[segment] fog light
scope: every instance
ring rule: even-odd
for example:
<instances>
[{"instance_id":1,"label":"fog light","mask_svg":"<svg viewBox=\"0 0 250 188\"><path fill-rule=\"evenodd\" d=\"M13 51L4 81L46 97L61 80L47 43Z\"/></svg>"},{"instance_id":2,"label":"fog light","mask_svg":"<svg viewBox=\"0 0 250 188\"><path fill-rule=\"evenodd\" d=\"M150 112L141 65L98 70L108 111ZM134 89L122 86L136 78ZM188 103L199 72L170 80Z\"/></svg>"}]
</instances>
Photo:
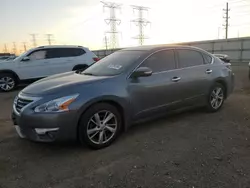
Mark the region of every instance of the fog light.
<instances>
[{"instance_id":1,"label":"fog light","mask_svg":"<svg viewBox=\"0 0 250 188\"><path fill-rule=\"evenodd\" d=\"M36 133L40 135L43 135L49 132L57 131L60 129L58 128L45 128L47 129L43 128L35 128Z\"/></svg>"}]
</instances>

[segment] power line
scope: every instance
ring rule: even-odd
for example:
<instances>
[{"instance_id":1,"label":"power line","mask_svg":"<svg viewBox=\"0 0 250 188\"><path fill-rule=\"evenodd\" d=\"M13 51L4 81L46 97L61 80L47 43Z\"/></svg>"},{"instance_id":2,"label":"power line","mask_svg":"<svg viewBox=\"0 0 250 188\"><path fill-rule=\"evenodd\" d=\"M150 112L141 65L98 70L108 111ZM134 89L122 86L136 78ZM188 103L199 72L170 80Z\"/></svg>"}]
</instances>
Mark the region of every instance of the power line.
<instances>
[{"instance_id":1,"label":"power line","mask_svg":"<svg viewBox=\"0 0 250 188\"><path fill-rule=\"evenodd\" d=\"M52 37L55 35L51 34L46 34L48 43L50 46L52 42Z\"/></svg>"},{"instance_id":2,"label":"power line","mask_svg":"<svg viewBox=\"0 0 250 188\"><path fill-rule=\"evenodd\" d=\"M30 34L32 38L31 40L33 45L33 47L37 47L37 42L36 38L37 34Z\"/></svg>"},{"instance_id":3,"label":"power line","mask_svg":"<svg viewBox=\"0 0 250 188\"><path fill-rule=\"evenodd\" d=\"M147 39L147 38L144 33L144 27L145 27L150 23L152 23L143 17L143 13L144 11L148 11L149 8L148 7L138 6L132 5L133 10L137 10L138 11L138 15L139 15L137 19L131 20L131 22L135 23L136 27L137 25L139 29L139 34L135 37L134 38L139 40L139 44L142 45L144 44L145 39Z\"/></svg>"},{"instance_id":4,"label":"power line","mask_svg":"<svg viewBox=\"0 0 250 188\"><path fill-rule=\"evenodd\" d=\"M110 25L110 31L105 32L111 34L110 39L111 48L116 48L120 45L118 45L118 40L117 35L119 32L117 30L117 25L120 25L121 21L121 20L116 17L116 11L117 9L121 9L121 4L119 4L112 2L107 2L101 1L102 4L103 2L103 9L108 8L110 12L110 17L106 19L105 20L106 24L109 25Z\"/></svg>"},{"instance_id":5,"label":"power line","mask_svg":"<svg viewBox=\"0 0 250 188\"><path fill-rule=\"evenodd\" d=\"M225 18L225 25L223 25L225 28L225 37L227 40L228 36L228 30L229 22L228 24L229 18L229 11L230 11L228 7L228 1L226 4L226 9L223 9L224 12L225 10L225 15L226 13L225 17L222 18Z\"/></svg>"}]
</instances>

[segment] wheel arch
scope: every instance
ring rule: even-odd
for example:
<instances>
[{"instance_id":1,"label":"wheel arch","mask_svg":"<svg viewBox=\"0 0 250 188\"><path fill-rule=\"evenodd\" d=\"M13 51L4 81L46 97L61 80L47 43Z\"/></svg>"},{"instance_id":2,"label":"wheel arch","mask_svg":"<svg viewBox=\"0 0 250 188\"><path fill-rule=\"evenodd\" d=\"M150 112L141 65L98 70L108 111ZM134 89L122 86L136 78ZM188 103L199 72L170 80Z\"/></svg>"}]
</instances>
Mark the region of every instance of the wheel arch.
<instances>
[{"instance_id":1,"label":"wheel arch","mask_svg":"<svg viewBox=\"0 0 250 188\"><path fill-rule=\"evenodd\" d=\"M81 119L84 113L93 106L100 103L106 103L114 106L118 110L121 115L122 121L122 131L126 131L128 127L129 123L128 118L126 118L128 115L126 108L124 104L118 100L114 98L106 97L107 98L98 99L88 102L86 106L85 104L84 107L80 112L77 122L77 131L76 129L77 139L78 137L78 132L80 124Z\"/></svg>"},{"instance_id":2,"label":"wheel arch","mask_svg":"<svg viewBox=\"0 0 250 188\"><path fill-rule=\"evenodd\" d=\"M223 79L221 78L219 78L215 80L215 83L219 83L220 84L224 87L225 91L225 98L227 98L228 93L227 95L228 89L227 82Z\"/></svg>"},{"instance_id":3,"label":"wheel arch","mask_svg":"<svg viewBox=\"0 0 250 188\"><path fill-rule=\"evenodd\" d=\"M0 70L0 74L6 73L7 74L12 74L15 78L17 82L20 82L20 80L19 76L16 74L17 73L11 70L5 69L4 70Z\"/></svg>"}]
</instances>

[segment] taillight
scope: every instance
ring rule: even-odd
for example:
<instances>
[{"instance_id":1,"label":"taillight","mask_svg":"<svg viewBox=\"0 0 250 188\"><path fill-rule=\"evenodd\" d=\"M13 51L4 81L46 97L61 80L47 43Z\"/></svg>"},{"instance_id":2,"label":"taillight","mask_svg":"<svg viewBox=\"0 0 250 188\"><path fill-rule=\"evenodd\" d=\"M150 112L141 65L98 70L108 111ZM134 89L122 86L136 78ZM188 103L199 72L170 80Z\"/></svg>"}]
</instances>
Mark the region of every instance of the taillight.
<instances>
[{"instance_id":1,"label":"taillight","mask_svg":"<svg viewBox=\"0 0 250 188\"><path fill-rule=\"evenodd\" d=\"M92 59L96 62L100 60L99 58L95 57Z\"/></svg>"}]
</instances>

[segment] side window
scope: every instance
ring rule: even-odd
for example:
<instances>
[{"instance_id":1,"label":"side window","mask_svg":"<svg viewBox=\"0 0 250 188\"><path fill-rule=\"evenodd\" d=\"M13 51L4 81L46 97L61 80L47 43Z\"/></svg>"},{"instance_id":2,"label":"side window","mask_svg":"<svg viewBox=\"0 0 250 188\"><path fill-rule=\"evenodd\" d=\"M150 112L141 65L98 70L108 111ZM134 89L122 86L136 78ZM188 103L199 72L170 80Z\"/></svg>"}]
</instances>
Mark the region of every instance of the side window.
<instances>
[{"instance_id":1,"label":"side window","mask_svg":"<svg viewBox=\"0 0 250 188\"><path fill-rule=\"evenodd\" d=\"M204 60L205 64L211 64L212 60L212 57L207 54L203 53L202 53Z\"/></svg>"},{"instance_id":2,"label":"side window","mask_svg":"<svg viewBox=\"0 0 250 188\"><path fill-rule=\"evenodd\" d=\"M54 48L50 48L52 49L48 49L47 58L48 59L54 58L58 58L62 57L62 53L60 49Z\"/></svg>"},{"instance_id":3,"label":"side window","mask_svg":"<svg viewBox=\"0 0 250 188\"><path fill-rule=\"evenodd\" d=\"M151 68L153 72L160 72L175 69L175 62L174 51L172 50L165 50L156 53L152 55L141 64L141 67L147 67Z\"/></svg>"},{"instance_id":4,"label":"side window","mask_svg":"<svg viewBox=\"0 0 250 188\"><path fill-rule=\"evenodd\" d=\"M180 49L181 50L177 50L179 59L179 68L182 68L195 66L204 64L203 55L202 57L201 53L193 50L183 49L184 50Z\"/></svg>"},{"instance_id":5,"label":"side window","mask_svg":"<svg viewBox=\"0 0 250 188\"><path fill-rule=\"evenodd\" d=\"M72 57L83 55L85 53L86 53L83 49L77 48L55 48L51 49L48 49L48 53L47 57L48 59L55 58Z\"/></svg>"},{"instance_id":6,"label":"side window","mask_svg":"<svg viewBox=\"0 0 250 188\"><path fill-rule=\"evenodd\" d=\"M86 53L83 49L79 48L74 48L70 49L71 51L71 56L80 56Z\"/></svg>"},{"instance_id":7,"label":"side window","mask_svg":"<svg viewBox=\"0 0 250 188\"><path fill-rule=\"evenodd\" d=\"M40 51L35 51L30 53L28 56L30 59L31 60L41 60L46 58L46 50L38 50Z\"/></svg>"}]
</instances>

